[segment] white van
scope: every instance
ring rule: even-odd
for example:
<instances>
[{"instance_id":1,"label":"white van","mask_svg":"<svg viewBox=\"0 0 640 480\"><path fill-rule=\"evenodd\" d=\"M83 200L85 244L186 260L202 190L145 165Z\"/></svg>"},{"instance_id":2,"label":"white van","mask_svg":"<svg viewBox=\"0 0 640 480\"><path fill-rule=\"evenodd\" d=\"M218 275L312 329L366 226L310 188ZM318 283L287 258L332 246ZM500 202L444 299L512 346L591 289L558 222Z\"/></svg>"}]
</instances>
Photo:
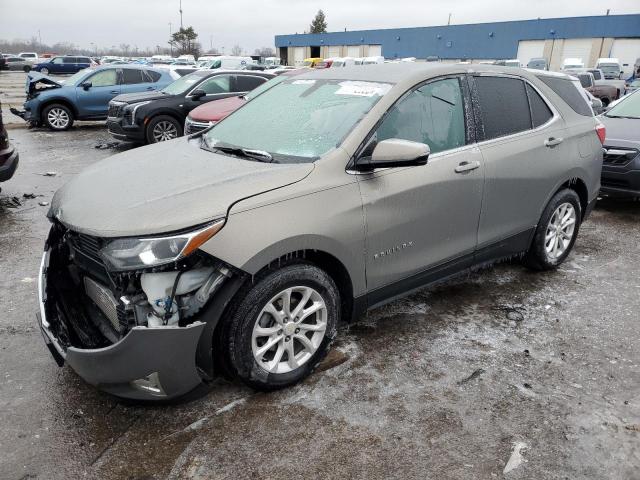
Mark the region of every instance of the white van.
<instances>
[{"instance_id":1,"label":"white van","mask_svg":"<svg viewBox=\"0 0 640 480\"><path fill-rule=\"evenodd\" d=\"M583 60L580 58L565 58L562 65L562 70L570 69L583 68L585 67Z\"/></svg>"},{"instance_id":2,"label":"white van","mask_svg":"<svg viewBox=\"0 0 640 480\"><path fill-rule=\"evenodd\" d=\"M228 69L235 70L244 69L248 65L254 63L253 58L246 56L219 56L214 58L203 66L202 69Z\"/></svg>"},{"instance_id":3,"label":"white van","mask_svg":"<svg viewBox=\"0 0 640 480\"><path fill-rule=\"evenodd\" d=\"M363 60L363 65L378 64L383 64L384 62L384 57L382 56L374 56L372 57L365 57Z\"/></svg>"},{"instance_id":4,"label":"white van","mask_svg":"<svg viewBox=\"0 0 640 480\"><path fill-rule=\"evenodd\" d=\"M337 68L356 65L356 59L352 57L344 57L340 58L334 58L333 61L331 68Z\"/></svg>"},{"instance_id":5,"label":"white van","mask_svg":"<svg viewBox=\"0 0 640 480\"><path fill-rule=\"evenodd\" d=\"M195 59L194 55L186 54L182 55L180 55L177 59L178 61L182 60L195 63Z\"/></svg>"}]
</instances>

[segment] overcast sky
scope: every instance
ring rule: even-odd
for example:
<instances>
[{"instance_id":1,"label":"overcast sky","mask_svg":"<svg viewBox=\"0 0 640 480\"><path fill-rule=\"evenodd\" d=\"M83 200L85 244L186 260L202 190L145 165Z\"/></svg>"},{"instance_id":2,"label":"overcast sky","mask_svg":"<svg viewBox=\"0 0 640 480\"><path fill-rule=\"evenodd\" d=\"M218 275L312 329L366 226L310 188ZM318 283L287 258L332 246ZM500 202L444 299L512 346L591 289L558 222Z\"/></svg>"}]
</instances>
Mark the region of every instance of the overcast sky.
<instances>
[{"instance_id":1,"label":"overcast sky","mask_svg":"<svg viewBox=\"0 0 640 480\"><path fill-rule=\"evenodd\" d=\"M570 2L558 0L268 0L182 0L184 26L194 27L204 48L208 49L213 38L213 45L221 50L224 45L228 53L233 45L240 44L248 54L263 46L274 46L274 34L301 33L306 30L318 9L322 8L327 16L328 30L334 31L381 28L442 25L447 23L448 14L452 12L452 24L473 23L521 19L599 15L606 13L606 8L611 8L611 14L640 13L639 0L583 0ZM175 31L180 25L179 0L0 0L0 39L28 39L40 32L43 43L53 44L64 40L89 49L92 41L101 48L123 43L142 48L167 44L170 21Z\"/></svg>"}]
</instances>

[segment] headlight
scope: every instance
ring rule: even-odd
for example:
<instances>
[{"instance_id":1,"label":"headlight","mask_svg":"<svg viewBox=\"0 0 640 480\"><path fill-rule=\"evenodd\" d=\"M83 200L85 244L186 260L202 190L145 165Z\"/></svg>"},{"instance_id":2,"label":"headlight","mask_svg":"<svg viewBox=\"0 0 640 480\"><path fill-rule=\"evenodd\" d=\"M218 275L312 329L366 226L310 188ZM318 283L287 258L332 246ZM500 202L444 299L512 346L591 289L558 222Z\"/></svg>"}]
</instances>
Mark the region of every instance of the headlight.
<instances>
[{"instance_id":1,"label":"headlight","mask_svg":"<svg viewBox=\"0 0 640 480\"><path fill-rule=\"evenodd\" d=\"M157 266L174 262L191 254L220 230L224 224L224 218L195 231L165 237L153 238L124 238L113 240L100 250L102 257L114 270L133 270Z\"/></svg>"},{"instance_id":2,"label":"headlight","mask_svg":"<svg viewBox=\"0 0 640 480\"><path fill-rule=\"evenodd\" d=\"M151 102L152 101L144 101L136 103L128 105L128 109L132 111L132 123L135 123L136 118L136 113L138 109L138 108Z\"/></svg>"}]
</instances>

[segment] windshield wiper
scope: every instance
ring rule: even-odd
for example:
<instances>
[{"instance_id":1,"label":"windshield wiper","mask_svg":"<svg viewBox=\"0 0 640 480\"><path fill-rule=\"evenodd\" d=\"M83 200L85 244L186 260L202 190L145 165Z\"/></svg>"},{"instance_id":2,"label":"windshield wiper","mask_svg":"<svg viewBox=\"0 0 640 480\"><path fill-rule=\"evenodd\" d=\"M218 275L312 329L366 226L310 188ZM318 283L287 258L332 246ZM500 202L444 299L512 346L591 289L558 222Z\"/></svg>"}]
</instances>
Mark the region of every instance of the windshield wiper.
<instances>
[{"instance_id":1,"label":"windshield wiper","mask_svg":"<svg viewBox=\"0 0 640 480\"><path fill-rule=\"evenodd\" d=\"M221 142L217 143L213 146L209 145L206 135L203 135L203 148L210 151L218 151L240 157L253 159L261 162L268 163L273 162L273 157L269 152L261 150L249 149Z\"/></svg>"}]
</instances>

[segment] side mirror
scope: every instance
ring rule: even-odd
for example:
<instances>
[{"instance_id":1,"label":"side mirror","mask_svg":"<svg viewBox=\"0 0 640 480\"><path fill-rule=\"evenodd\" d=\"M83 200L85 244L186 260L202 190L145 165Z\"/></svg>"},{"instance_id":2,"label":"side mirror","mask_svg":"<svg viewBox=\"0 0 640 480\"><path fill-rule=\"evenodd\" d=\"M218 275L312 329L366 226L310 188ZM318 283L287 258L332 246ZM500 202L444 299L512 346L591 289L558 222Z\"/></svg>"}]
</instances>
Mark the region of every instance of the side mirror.
<instances>
[{"instance_id":1,"label":"side mirror","mask_svg":"<svg viewBox=\"0 0 640 480\"><path fill-rule=\"evenodd\" d=\"M206 96L206 92L205 91L200 89L195 89L191 94L191 98L194 100L198 100L203 97Z\"/></svg>"},{"instance_id":2,"label":"side mirror","mask_svg":"<svg viewBox=\"0 0 640 480\"><path fill-rule=\"evenodd\" d=\"M430 151L429 146L423 143L416 142L400 139L393 138L381 141L377 144L369 160L359 159L356 164L357 171L370 171L377 168L389 168L426 165Z\"/></svg>"},{"instance_id":3,"label":"side mirror","mask_svg":"<svg viewBox=\"0 0 640 480\"><path fill-rule=\"evenodd\" d=\"M84 82L80 85L84 90L88 90L92 87L92 83L87 81L88 82Z\"/></svg>"}]
</instances>

